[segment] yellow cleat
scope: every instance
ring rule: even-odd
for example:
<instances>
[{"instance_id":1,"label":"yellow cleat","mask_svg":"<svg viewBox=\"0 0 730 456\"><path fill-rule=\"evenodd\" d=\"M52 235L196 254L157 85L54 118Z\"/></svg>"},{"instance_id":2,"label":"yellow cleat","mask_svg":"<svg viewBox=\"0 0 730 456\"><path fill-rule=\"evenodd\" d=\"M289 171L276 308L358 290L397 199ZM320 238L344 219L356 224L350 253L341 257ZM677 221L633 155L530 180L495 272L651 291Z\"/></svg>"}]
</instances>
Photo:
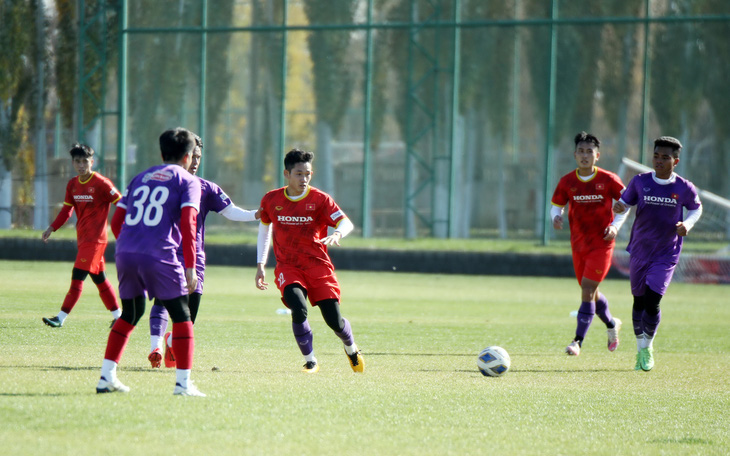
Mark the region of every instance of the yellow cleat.
<instances>
[{"instance_id":1,"label":"yellow cleat","mask_svg":"<svg viewBox=\"0 0 730 456\"><path fill-rule=\"evenodd\" d=\"M314 361L307 361L303 367L302 372L308 373L311 374L317 373L319 371L320 367L318 363Z\"/></svg>"},{"instance_id":2,"label":"yellow cleat","mask_svg":"<svg viewBox=\"0 0 730 456\"><path fill-rule=\"evenodd\" d=\"M364 358L359 350L351 355L346 353L351 366L354 372L364 372Z\"/></svg>"}]
</instances>

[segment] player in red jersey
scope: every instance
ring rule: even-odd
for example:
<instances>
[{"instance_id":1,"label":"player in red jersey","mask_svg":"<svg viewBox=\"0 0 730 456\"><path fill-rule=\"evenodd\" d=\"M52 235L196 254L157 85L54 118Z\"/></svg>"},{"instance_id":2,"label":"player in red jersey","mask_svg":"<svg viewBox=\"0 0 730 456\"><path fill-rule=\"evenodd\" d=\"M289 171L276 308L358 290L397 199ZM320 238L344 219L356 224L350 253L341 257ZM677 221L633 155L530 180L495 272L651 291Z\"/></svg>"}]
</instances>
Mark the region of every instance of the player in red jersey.
<instances>
[{"instance_id":1,"label":"player in red jersey","mask_svg":"<svg viewBox=\"0 0 730 456\"><path fill-rule=\"evenodd\" d=\"M598 289L600 283L605 279L610 267L616 236L628 213L614 217L612 210L613 200L619 200L624 187L619 176L595 166L600 156L600 141L593 135L581 131L575 138L575 148L574 155L578 168L562 177L555 190L552 199L551 220L555 229L563 229L563 207L569 203L570 237L575 274L582 290L582 302L578 311L576 336L566 349L568 355L578 356L584 339L594 316L598 315L608 328L608 351L614 351L618 346L621 321L611 316L607 299Z\"/></svg>"},{"instance_id":2,"label":"player in red jersey","mask_svg":"<svg viewBox=\"0 0 730 456\"><path fill-rule=\"evenodd\" d=\"M339 246L340 240L353 230L353 225L331 196L311 186L313 153L295 149L287 153L284 161L287 186L268 192L261 201L261 221L258 238L256 283L257 289L266 290L268 285L265 281L265 267L273 228L274 253L276 258L275 281L282 295L282 301L291 310L293 334L305 359L303 372L316 373L320 369L313 348L313 336L307 317L307 300L319 308L326 323L342 341L351 367L356 372L364 372L364 360L355 343L350 324L340 313L340 289L331 260L327 252L327 246L334 244ZM333 234L328 235L328 227L334 228Z\"/></svg>"},{"instance_id":3,"label":"player in red jersey","mask_svg":"<svg viewBox=\"0 0 730 456\"><path fill-rule=\"evenodd\" d=\"M97 172L92 171L94 150L89 146L82 144L74 144L69 151L73 165L78 175L70 180L67 185L63 207L56 218L42 235L43 242L47 242L51 235L68 221L75 209L77 216L77 241L78 251L72 274L71 285L57 316L42 319L46 325L57 328L62 326L66 318L78 301L81 295L85 278L89 275L98 288L102 302L116 320L121 314L115 291L105 273L104 253L107 245L107 220L111 204L116 204L122 196L110 180Z\"/></svg>"}]
</instances>

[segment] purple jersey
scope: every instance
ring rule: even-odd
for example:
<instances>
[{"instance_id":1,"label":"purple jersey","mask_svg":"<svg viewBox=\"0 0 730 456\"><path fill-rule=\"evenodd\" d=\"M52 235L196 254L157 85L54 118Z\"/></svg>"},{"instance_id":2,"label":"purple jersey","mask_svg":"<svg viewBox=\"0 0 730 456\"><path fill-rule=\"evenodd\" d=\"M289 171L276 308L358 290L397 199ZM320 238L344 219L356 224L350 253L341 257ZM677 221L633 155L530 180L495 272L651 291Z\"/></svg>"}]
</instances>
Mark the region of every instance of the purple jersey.
<instances>
[{"instance_id":1,"label":"purple jersey","mask_svg":"<svg viewBox=\"0 0 730 456\"><path fill-rule=\"evenodd\" d=\"M183 207L190 206L197 210L200 204L201 188L199 180L177 164L166 164L152 167L133 178L117 206L126 209L126 216L116 246L116 253L142 253L162 261L179 263L176 252L181 243L180 222Z\"/></svg>"},{"instance_id":2,"label":"purple jersey","mask_svg":"<svg viewBox=\"0 0 730 456\"><path fill-rule=\"evenodd\" d=\"M621 199L629 205L636 206L636 217L632 228L630 240L627 249L631 256L646 261L674 263L678 262L682 246L682 237L676 234L676 224L683 219L683 207L692 210L698 209L701 205L697 190L691 182L675 174L670 179L668 184L662 184L656 181L654 171L634 176L623 193Z\"/></svg>"},{"instance_id":3,"label":"purple jersey","mask_svg":"<svg viewBox=\"0 0 730 456\"><path fill-rule=\"evenodd\" d=\"M199 212L197 218L197 234L196 238L197 260L198 269L205 267L204 236L205 238L205 220L208 213L212 211L218 213L232 204L231 200L216 183L197 177L201 185L201 195Z\"/></svg>"}]
</instances>

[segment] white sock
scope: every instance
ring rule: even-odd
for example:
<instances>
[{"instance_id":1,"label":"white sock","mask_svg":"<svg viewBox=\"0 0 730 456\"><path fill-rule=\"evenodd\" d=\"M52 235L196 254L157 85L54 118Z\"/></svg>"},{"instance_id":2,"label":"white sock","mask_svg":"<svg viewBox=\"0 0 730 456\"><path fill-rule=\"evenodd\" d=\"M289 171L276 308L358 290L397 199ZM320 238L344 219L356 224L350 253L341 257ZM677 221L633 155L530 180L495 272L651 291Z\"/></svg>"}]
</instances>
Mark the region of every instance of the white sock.
<instances>
[{"instance_id":1,"label":"white sock","mask_svg":"<svg viewBox=\"0 0 730 456\"><path fill-rule=\"evenodd\" d=\"M108 382L113 382L117 379L116 372L117 367L117 363L111 360L104 359L102 364L101 373L101 377L104 377Z\"/></svg>"},{"instance_id":2,"label":"white sock","mask_svg":"<svg viewBox=\"0 0 730 456\"><path fill-rule=\"evenodd\" d=\"M344 346L345 350L348 355L351 355L357 352L358 350L357 346L353 341L353 344L349 346L347 345Z\"/></svg>"},{"instance_id":3,"label":"white sock","mask_svg":"<svg viewBox=\"0 0 730 456\"><path fill-rule=\"evenodd\" d=\"M649 336L648 334L644 334L645 338L645 348L653 348L653 341L656 334L653 336Z\"/></svg>"},{"instance_id":4,"label":"white sock","mask_svg":"<svg viewBox=\"0 0 730 456\"><path fill-rule=\"evenodd\" d=\"M172 348L172 333L171 331L166 341L168 347Z\"/></svg>"},{"instance_id":5,"label":"white sock","mask_svg":"<svg viewBox=\"0 0 730 456\"><path fill-rule=\"evenodd\" d=\"M189 386L191 370L189 369L176 369L176 383L184 388L188 388Z\"/></svg>"},{"instance_id":6,"label":"white sock","mask_svg":"<svg viewBox=\"0 0 730 456\"><path fill-rule=\"evenodd\" d=\"M151 343L151 347L150 352L156 351L154 350L156 349L162 349L163 345L163 337L161 336L151 335L150 338Z\"/></svg>"},{"instance_id":7,"label":"white sock","mask_svg":"<svg viewBox=\"0 0 730 456\"><path fill-rule=\"evenodd\" d=\"M63 323L67 317L68 315L69 314L63 311L60 311L57 316L57 317L61 323Z\"/></svg>"},{"instance_id":8,"label":"white sock","mask_svg":"<svg viewBox=\"0 0 730 456\"><path fill-rule=\"evenodd\" d=\"M111 311L111 313L114 319L117 319L121 317L122 311L119 307L117 310Z\"/></svg>"},{"instance_id":9,"label":"white sock","mask_svg":"<svg viewBox=\"0 0 730 456\"><path fill-rule=\"evenodd\" d=\"M303 356L305 357L305 361L310 362L317 362L317 360L314 354L314 352L313 350L310 354Z\"/></svg>"},{"instance_id":10,"label":"white sock","mask_svg":"<svg viewBox=\"0 0 730 456\"><path fill-rule=\"evenodd\" d=\"M637 336L636 335L637 345L637 351L639 351L643 348L644 342L644 334L642 333L641 335Z\"/></svg>"}]
</instances>

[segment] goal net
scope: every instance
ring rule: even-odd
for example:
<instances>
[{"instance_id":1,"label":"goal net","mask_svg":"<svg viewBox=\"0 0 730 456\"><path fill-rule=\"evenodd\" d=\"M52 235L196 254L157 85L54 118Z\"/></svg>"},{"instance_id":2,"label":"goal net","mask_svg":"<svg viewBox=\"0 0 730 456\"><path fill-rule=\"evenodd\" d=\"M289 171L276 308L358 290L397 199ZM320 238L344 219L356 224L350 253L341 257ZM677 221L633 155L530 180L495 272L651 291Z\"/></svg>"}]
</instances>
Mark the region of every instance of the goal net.
<instances>
[{"instance_id":1,"label":"goal net","mask_svg":"<svg viewBox=\"0 0 730 456\"><path fill-rule=\"evenodd\" d=\"M700 219L685 240L682 253L674 275L674 280L681 282L696 283L730 283L730 200L721 197L713 193L697 188L703 207L703 213ZM619 233L613 259L613 267L625 275L629 275L629 254L625 251L636 211L632 210L624 226ZM652 169L630 159L623 158L618 174L624 183L628 184L632 177L638 174L652 171Z\"/></svg>"}]
</instances>

